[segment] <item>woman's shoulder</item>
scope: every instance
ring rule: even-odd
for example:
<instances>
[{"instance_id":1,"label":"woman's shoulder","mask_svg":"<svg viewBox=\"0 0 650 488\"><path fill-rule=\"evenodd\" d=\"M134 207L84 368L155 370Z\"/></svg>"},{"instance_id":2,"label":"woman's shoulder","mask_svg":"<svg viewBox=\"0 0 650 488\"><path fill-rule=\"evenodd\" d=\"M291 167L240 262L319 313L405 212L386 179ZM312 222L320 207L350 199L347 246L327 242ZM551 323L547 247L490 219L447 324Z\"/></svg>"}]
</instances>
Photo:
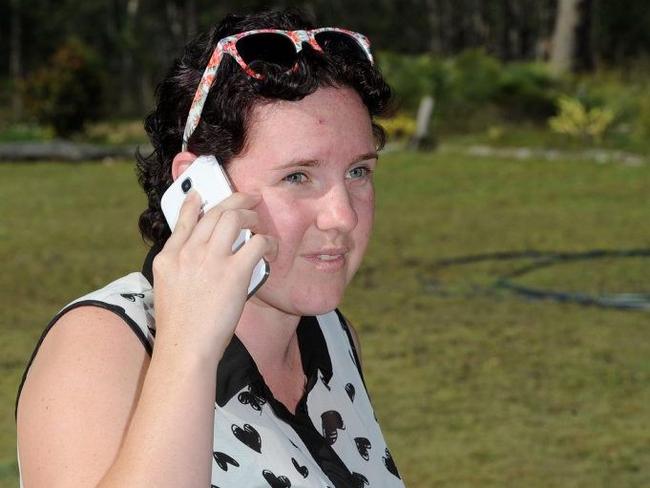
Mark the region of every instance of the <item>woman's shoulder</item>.
<instances>
[{"instance_id":1,"label":"woman's shoulder","mask_svg":"<svg viewBox=\"0 0 650 488\"><path fill-rule=\"evenodd\" d=\"M65 311L58 319L56 324L40 342L38 346L38 353L32 359L29 369L29 377L44 376L58 377L51 372L57 368L68 370L66 377L84 375L88 377L105 370L108 365L113 368L129 364L130 358L136 358L134 362L140 364L148 355L140 342L129 329L121 316L106 308L86 303ZM102 368L93 371L94 367Z\"/></svg>"},{"instance_id":2,"label":"woman's shoulder","mask_svg":"<svg viewBox=\"0 0 650 488\"><path fill-rule=\"evenodd\" d=\"M57 318L56 324L38 343L38 354L33 355L29 370L29 377L45 376L58 377L53 371L60 368L66 372L65 379L75 376L78 381L80 376L85 376L92 381L91 376L107 371L109 367L113 369L133 363L141 365L148 356L147 352L133 332L126 327L124 318L107 308L88 303L80 303L79 305L66 310Z\"/></svg>"},{"instance_id":3,"label":"woman's shoulder","mask_svg":"<svg viewBox=\"0 0 650 488\"><path fill-rule=\"evenodd\" d=\"M121 317L107 309L91 305L83 305L69 310L60 316L55 327L44 337L24 376L16 403L17 438L22 475L29 480L54 481L54 473L43 469L45 458L48 466L68 466L70 470L81 469L77 463L98 465L96 471L103 472L108 468L110 457L96 450L118 447L140 393L149 362L149 355ZM117 428L107 429L107 423ZM72 471L64 476L71 476Z\"/></svg>"},{"instance_id":4,"label":"woman's shoulder","mask_svg":"<svg viewBox=\"0 0 650 488\"><path fill-rule=\"evenodd\" d=\"M153 309L153 289L145 277L139 272L133 272L114 281L99 289L82 296L69 303L56 314L43 332L43 338L56 323L58 328L62 317L68 316L68 321L75 318L87 314L99 314L107 317L111 314L115 316L110 319L120 323L126 323L131 331L139 340L147 352L151 355L155 329L155 323ZM84 311L71 313L80 308ZM86 322L83 318L80 322Z\"/></svg>"},{"instance_id":5,"label":"woman's shoulder","mask_svg":"<svg viewBox=\"0 0 650 488\"><path fill-rule=\"evenodd\" d=\"M89 369L100 360L127 366L123 356L134 358L136 362L142 363L144 358L151 355L154 330L152 313L150 305L152 301L152 290L146 279L139 273L131 273L69 303L54 315L43 331L26 365L16 400L16 410L24 389L34 385L36 378L56 377L56 369L69 367L72 360L81 367L80 371Z\"/></svg>"}]
</instances>

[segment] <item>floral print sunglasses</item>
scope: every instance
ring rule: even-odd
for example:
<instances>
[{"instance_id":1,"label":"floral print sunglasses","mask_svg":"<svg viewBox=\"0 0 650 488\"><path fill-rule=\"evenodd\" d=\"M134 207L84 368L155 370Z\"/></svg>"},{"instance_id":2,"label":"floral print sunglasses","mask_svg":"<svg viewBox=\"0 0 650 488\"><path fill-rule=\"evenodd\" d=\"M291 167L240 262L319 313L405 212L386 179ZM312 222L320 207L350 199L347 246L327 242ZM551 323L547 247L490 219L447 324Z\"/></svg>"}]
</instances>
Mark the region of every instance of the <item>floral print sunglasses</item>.
<instances>
[{"instance_id":1,"label":"floral print sunglasses","mask_svg":"<svg viewBox=\"0 0 650 488\"><path fill-rule=\"evenodd\" d=\"M322 53L349 56L374 63L370 48L370 41L362 34L344 29L327 27L309 30L294 30L262 29L246 31L221 39L215 48L204 72L194 97L185 126L181 150L186 152L189 139L199 123L203 107L224 54L231 55L248 75L261 80L265 75L255 70L263 65L273 64L288 72L297 68L298 54L303 48L303 43L308 43L313 49Z\"/></svg>"}]
</instances>

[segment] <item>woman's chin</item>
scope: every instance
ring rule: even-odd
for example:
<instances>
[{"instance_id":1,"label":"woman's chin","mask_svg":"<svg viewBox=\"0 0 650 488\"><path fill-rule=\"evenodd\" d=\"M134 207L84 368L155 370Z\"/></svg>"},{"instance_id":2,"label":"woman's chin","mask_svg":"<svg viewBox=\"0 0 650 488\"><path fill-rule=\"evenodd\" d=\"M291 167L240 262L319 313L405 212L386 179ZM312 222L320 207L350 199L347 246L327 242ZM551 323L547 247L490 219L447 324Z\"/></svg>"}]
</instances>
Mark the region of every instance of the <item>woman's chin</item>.
<instances>
[{"instance_id":1,"label":"woman's chin","mask_svg":"<svg viewBox=\"0 0 650 488\"><path fill-rule=\"evenodd\" d=\"M310 316L321 315L330 312L336 308L337 308L341 300L332 301L326 302L302 304L298 307L295 308L300 311L300 316Z\"/></svg>"},{"instance_id":2,"label":"woman's chin","mask_svg":"<svg viewBox=\"0 0 650 488\"><path fill-rule=\"evenodd\" d=\"M299 289L294 291L291 302L294 307L299 310L301 315L318 315L330 312L339 306L343 298L345 288L345 284L341 282L336 284L332 283L311 288Z\"/></svg>"},{"instance_id":3,"label":"woman's chin","mask_svg":"<svg viewBox=\"0 0 650 488\"><path fill-rule=\"evenodd\" d=\"M317 287L309 287L298 289L293 289L291 293L286 295L271 292L271 290L264 290L263 286L255 296L258 300L263 301L267 305L289 314L304 316L309 316L325 314L333 310L339 305L343 298L344 286L321 286Z\"/></svg>"}]
</instances>

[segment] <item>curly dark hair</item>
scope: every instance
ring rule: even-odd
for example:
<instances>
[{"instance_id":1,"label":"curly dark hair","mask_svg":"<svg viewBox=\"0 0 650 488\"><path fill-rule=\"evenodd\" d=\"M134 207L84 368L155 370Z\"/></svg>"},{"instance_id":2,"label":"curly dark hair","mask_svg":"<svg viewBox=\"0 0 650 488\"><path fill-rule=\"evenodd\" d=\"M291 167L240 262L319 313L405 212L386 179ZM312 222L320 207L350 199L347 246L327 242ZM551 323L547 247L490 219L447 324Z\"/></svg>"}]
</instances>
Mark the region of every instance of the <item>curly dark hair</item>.
<instances>
[{"instance_id":1,"label":"curly dark hair","mask_svg":"<svg viewBox=\"0 0 650 488\"><path fill-rule=\"evenodd\" d=\"M299 100L324 86L348 86L359 94L373 121L373 130L379 150L385 143L385 134L382 128L374 122L374 117L387 113L391 100L391 90L378 70L367 61L350 56L323 55L306 45L299 55L297 69L287 74L267 64L264 68L264 78L260 80L247 75L232 57L224 56L202 112L201 120L188 142L188 150L198 155L214 154L225 166L245 148L247 129L247 120L254 106L279 99L292 101ZM136 170L138 180L148 197L148 206L139 218L139 226L143 239L157 246L163 245L171 233L160 207L160 198L173 181L171 167L174 156L180 152L184 125L196 90L206 65L218 41L227 36L253 29L273 28L291 30L315 28L303 12L294 9L246 15L229 15L217 26L198 36L187 45L181 58L176 60L156 91L157 107L145 118L145 127L154 149L150 155L145 156L138 152Z\"/></svg>"}]
</instances>

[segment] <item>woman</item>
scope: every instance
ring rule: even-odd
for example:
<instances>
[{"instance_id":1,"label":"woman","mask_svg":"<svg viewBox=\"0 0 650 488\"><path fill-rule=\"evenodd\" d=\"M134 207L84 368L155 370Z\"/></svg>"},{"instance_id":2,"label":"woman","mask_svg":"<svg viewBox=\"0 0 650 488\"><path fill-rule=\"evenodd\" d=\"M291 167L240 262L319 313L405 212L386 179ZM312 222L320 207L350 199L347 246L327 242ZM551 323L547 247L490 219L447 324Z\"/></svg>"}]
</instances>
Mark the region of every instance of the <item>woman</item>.
<instances>
[{"instance_id":1,"label":"woman","mask_svg":"<svg viewBox=\"0 0 650 488\"><path fill-rule=\"evenodd\" d=\"M25 374L17 408L19 461L23 486L182 487L307 486L312 487L403 486L374 415L362 379L355 333L336 309L365 252L372 226L374 198L372 176L384 135L371 119L385 110L391 92L373 64L367 41L361 35L337 29L315 30L298 12L291 11L227 17L213 32L190 43L159 88L157 109L148 117L146 126L155 150L151 156L139 159L139 179L150 201L140 220L140 230L154 244L140 273L133 273L68 305L49 323ZM200 155L213 154L223 163L237 192L202 216L200 196L193 192L185 201L172 235L160 210L160 195ZM248 301L246 292L252 268L263 256L271 264L268 280ZM242 227L254 230L255 236L234 254L230 248Z\"/></svg>"}]
</instances>

